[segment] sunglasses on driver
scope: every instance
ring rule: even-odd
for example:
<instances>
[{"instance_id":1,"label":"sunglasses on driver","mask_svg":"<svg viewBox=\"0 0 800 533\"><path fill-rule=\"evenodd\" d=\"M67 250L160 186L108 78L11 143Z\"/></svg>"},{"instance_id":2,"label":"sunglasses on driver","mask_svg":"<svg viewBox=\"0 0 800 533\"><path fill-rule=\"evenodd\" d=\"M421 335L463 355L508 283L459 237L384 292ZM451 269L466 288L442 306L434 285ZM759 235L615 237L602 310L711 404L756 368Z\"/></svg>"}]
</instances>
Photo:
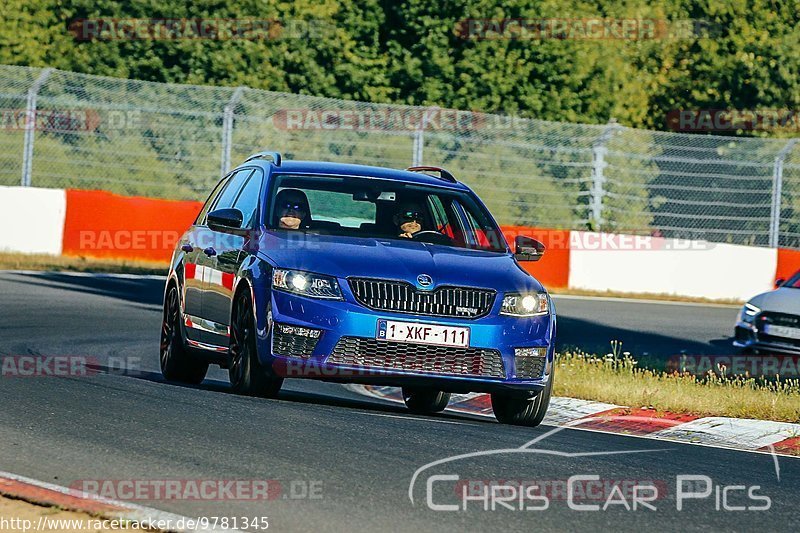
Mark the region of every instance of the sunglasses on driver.
<instances>
[{"instance_id":1,"label":"sunglasses on driver","mask_svg":"<svg viewBox=\"0 0 800 533\"><path fill-rule=\"evenodd\" d=\"M304 204L296 202L288 201L280 205L280 208L285 211L292 210L299 212L305 212L306 208Z\"/></svg>"},{"instance_id":2,"label":"sunglasses on driver","mask_svg":"<svg viewBox=\"0 0 800 533\"><path fill-rule=\"evenodd\" d=\"M420 213L416 211L405 211L398 214L398 218L403 222L418 221L422 221L422 217Z\"/></svg>"}]
</instances>

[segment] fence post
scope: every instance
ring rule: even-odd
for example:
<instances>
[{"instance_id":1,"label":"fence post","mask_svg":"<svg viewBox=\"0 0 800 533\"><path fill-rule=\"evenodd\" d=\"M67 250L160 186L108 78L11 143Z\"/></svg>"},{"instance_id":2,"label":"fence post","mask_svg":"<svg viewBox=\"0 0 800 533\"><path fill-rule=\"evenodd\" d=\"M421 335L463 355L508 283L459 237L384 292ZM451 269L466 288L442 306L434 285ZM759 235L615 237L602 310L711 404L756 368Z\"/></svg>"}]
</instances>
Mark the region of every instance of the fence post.
<instances>
[{"instance_id":1,"label":"fence post","mask_svg":"<svg viewBox=\"0 0 800 533\"><path fill-rule=\"evenodd\" d=\"M52 72L53 68L45 68L27 92L23 154L21 185L24 187L31 187L31 182L32 164L34 140L34 133L36 126L37 96L41 86L45 83Z\"/></svg>"},{"instance_id":2,"label":"fence post","mask_svg":"<svg viewBox=\"0 0 800 533\"><path fill-rule=\"evenodd\" d=\"M426 108L423 112L420 122L420 126L415 131L413 141L412 166L419 166L423 164L424 138L424 130L431 118L430 114L438 112L440 108L438 107L433 107L431 108Z\"/></svg>"},{"instance_id":3,"label":"fence post","mask_svg":"<svg viewBox=\"0 0 800 533\"><path fill-rule=\"evenodd\" d=\"M769 239L769 246L776 249L779 245L780 224L782 197L783 175L783 168L785 159L790 152L798 139L794 138L789 140L776 156L773 165L773 177L771 207Z\"/></svg>"},{"instance_id":4,"label":"fence post","mask_svg":"<svg viewBox=\"0 0 800 533\"><path fill-rule=\"evenodd\" d=\"M224 108L223 122L222 141L221 166L221 177L228 173L230 166L235 107L239 103L245 87L238 87L233 93L229 101Z\"/></svg>"},{"instance_id":5,"label":"fence post","mask_svg":"<svg viewBox=\"0 0 800 533\"><path fill-rule=\"evenodd\" d=\"M423 154L424 136L424 131L422 128L418 128L414 133L412 151L413 149L412 158L412 166L420 166L422 163Z\"/></svg>"},{"instance_id":6,"label":"fence post","mask_svg":"<svg viewBox=\"0 0 800 533\"><path fill-rule=\"evenodd\" d=\"M592 166L591 213L591 219L594 231L600 231L602 225L604 221L602 214L603 208L603 198L605 194L605 180L604 171L607 166L606 157L608 151L607 144L612 134L619 126L613 117L593 145L592 150L593 157Z\"/></svg>"}]
</instances>

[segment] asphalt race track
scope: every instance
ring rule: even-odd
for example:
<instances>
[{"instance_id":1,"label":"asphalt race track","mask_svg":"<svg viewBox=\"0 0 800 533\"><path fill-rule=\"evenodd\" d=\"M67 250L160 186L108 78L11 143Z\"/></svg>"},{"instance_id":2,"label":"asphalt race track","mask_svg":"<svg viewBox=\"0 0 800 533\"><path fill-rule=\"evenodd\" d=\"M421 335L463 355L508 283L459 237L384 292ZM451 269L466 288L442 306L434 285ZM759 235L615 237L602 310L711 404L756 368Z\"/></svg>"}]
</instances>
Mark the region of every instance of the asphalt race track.
<instances>
[{"instance_id":1,"label":"asphalt race track","mask_svg":"<svg viewBox=\"0 0 800 533\"><path fill-rule=\"evenodd\" d=\"M413 475L428 463L465 453L517 448L554 428L513 428L462 415L416 416L395 405L361 396L340 385L306 381L288 381L278 400L253 399L229 394L225 373L215 368L199 388L165 384L157 370L162 281L154 278L87 277L75 275L0 273L0 355L72 355L93 357L103 371L86 377L0 377L0 470L68 486L84 480L273 480L281 488L270 501L161 499L135 502L188 516L269 517L270 528L279 531L474 531L704 529L793 531L800 518L796 497L800 481L800 460L753 453L576 430L559 431L527 448L528 453L500 452L446 462L421 471L410 488ZM560 344L607 351L609 339L622 339L625 350L661 358L680 353L728 353L735 308L557 298ZM577 474L658 487L660 496L650 503L657 510L611 505L604 511L572 510L558 487ZM544 506L542 500L498 504L486 510L480 501L467 501L467 511L433 511L428 504L461 504L460 482L482 487L489 480L540 480L548 487L547 509L524 509ZM712 484L708 498L683 500L683 510L677 511L676 484L680 475L707 476ZM764 507L765 500L748 498L747 492L769 498L769 510L727 510L723 507ZM578 503L603 505L609 494L594 495ZM122 360L137 368L126 375L114 370ZM703 491L700 481L688 490Z\"/></svg>"}]
</instances>

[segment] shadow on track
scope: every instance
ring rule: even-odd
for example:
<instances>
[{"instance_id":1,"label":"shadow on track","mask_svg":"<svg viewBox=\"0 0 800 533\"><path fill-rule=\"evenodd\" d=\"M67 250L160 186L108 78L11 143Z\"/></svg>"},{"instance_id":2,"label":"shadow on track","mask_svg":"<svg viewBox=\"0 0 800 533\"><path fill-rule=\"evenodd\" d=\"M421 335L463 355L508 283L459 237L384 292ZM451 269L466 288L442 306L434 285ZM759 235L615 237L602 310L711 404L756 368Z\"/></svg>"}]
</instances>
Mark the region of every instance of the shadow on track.
<instances>
[{"instance_id":1,"label":"shadow on track","mask_svg":"<svg viewBox=\"0 0 800 533\"><path fill-rule=\"evenodd\" d=\"M10 276L4 281L49 288L65 290L114 298L129 302L162 306L165 280L156 278L116 277L99 275L95 276L74 275L51 272L43 272L41 273L14 273L24 279L18 281Z\"/></svg>"},{"instance_id":2,"label":"shadow on track","mask_svg":"<svg viewBox=\"0 0 800 533\"><path fill-rule=\"evenodd\" d=\"M331 407L357 409L367 411L398 415L404 415L410 418L424 418L478 422L493 424L493 420L463 414L441 413L434 415L420 415L410 413L405 407L388 402L384 403L368 397L345 397L315 392L291 390L283 388L276 400L311 405L319 405ZM142 380L167 386L206 391L234 395L228 383L223 381L207 378L199 385L193 385L167 381L159 372L143 371L122 372L119 368L114 368L104 365L88 365L89 369L99 373ZM267 402L275 400L241 396L243 398ZM321 383L315 380L292 380L296 381L307 381L311 383Z\"/></svg>"}]
</instances>

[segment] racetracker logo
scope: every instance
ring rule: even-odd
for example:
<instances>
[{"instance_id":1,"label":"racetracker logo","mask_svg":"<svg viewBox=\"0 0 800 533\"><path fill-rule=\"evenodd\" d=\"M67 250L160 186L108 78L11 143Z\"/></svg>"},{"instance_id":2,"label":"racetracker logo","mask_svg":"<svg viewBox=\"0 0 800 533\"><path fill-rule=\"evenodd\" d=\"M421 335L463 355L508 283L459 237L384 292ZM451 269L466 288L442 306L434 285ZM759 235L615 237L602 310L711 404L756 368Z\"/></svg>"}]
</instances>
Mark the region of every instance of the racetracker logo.
<instances>
[{"instance_id":1,"label":"racetracker logo","mask_svg":"<svg viewBox=\"0 0 800 533\"><path fill-rule=\"evenodd\" d=\"M2 358L2 365L0 373L3 377L85 377L97 374L97 369L99 362L96 358L85 356L64 355L62 356L21 355L17 356L6 356Z\"/></svg>"},{"instance_id":2,"label":"racetracker logo","mask_svg":"<svg viewBox=\"0 0 800 533\"><path fill-rule=\"evenodd\" d=\"M328 37L335 31L335 26L325 20L290 20L243 18L224 19L220 18L176 18L172 19L162 18L99 18L97 19L77 19L70 22L69 29L77 41L146 40L253 40L318 39Z\"/></svg>"},{"instance_id":3,"label":"racetracker logo","mask_svg":"<svg viewBox=\"0 0 800 533\"><path fill-rule=\"evenodd\" d=\"M73 490L110 499L128 501L265 501L281 499L304 500L322 500L323 484L321 480L291 480L287 482L271 479L119 479L88 479L75 481L69 486Z\"/></svg>"},{"instance_id":4,"label":"racetracker logo","mask_svg":"<svg viewBox=\"0 0 800 533\"><path fill-rule=\"evenodd\" d=\"M671 356L667 363L667 369L671 371L699 376L705 376L712 374L731 377L735 376L775 378L800 378L800 356L796 355L769 354L757 355L682 355Z\"/></svg>"},{"instance_id":5,"label":"racetracker logo","mask_svg":"<svg viewBox=\"0 0 800 533\"><path fill-rule=\"evenodd\" d=\"M273 116L273 123L276 128L282 130L338 130L361 131L415 131L419 130L472 131L483 129L486 124L486 115L469 111L434 108L423 109L387 106L362 109L279 109Z\"/></svg>"},{"instance_id":6,"label":"racetracker logo","mask_svg":"<svg viewBox=\"0 0 800 533\"><path fill-rule=\"evenodd\" d=\"M797 110L787 109L759 109L747 110L725 109L679 109L669 111L666 116L667 127L673 131L682 132L716 132L759 131L800 132L800 114Z\"/></svg>"},{"instance_id":7,"label":"racetracker logo","mask_svg":"<svg viewBox=\"0 0 800 533\"><path fill-rule=\"evenodd\" d=\"M65 133L83 131L93 131L101 124L101 118L97 111L90 109L40 109L30 112L26 109L0 109L0 129L8 131L28 130L32 129L38 131L57 133Z\"/></svg>"},{"instance_id":8,"label":"racetracker logo","mask_svg":"<svg viewBox=\"0 0 800 533\"><path fill-rule=\"evenodd\" d=\"M97 357L89 356L63 355L17 355L3 357L0 366L0 377L20 377L24 378L37 377L90 377L101 373L131 376L138 376L142 374L142 363L140 357L127 357L109 356L103 364Z\"/></svg>"},{"instance_id":9,"label":"racetracker logo","mask_svg":"<svg viewBox=\"0 0 800 533\"><path fill-rule=\"evenodd\" d=\"M456 34L463 39L476 40L628 40L636 41L649 40L705 38L721 34L720 28L705 20L691 19L671 21L663 19L637 18L527 18L481 19L477 18L460 20L456 26Z\"/></svg>"}]
</instances>

